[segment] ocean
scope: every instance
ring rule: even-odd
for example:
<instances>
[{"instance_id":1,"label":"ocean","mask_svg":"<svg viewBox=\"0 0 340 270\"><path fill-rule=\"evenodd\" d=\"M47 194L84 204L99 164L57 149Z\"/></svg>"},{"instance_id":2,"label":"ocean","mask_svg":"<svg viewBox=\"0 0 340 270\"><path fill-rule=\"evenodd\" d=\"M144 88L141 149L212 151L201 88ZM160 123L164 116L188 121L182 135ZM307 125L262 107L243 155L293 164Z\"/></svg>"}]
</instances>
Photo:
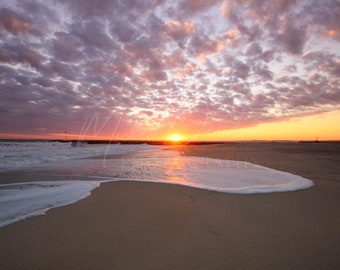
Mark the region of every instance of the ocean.
<instances>
[{"instance_id":1,"label":"ocean","mask_svg":"<svg viewBox=\"0 0 340 270\"><path fill-rule=\"evenodd\" d=\"M185 156L179 152L168 150L166 146L157 146L145 144L80 144L77 148L66 142L34 141L19 142L9 141L0 141L0 178L3 184L0 184L0 227L10 224L29 217L43 214L49 209L70 204L85 198L90 195L92 190L99 187L101 183L111 181L140 181L182 185L197 188L227 193L240 194L246 194L280 192L292 191L307 188L313 185L312 181L292 174L241 161L225 160ZM28 181L26 175L31 175Z\"/></svg>"}]
</instances>

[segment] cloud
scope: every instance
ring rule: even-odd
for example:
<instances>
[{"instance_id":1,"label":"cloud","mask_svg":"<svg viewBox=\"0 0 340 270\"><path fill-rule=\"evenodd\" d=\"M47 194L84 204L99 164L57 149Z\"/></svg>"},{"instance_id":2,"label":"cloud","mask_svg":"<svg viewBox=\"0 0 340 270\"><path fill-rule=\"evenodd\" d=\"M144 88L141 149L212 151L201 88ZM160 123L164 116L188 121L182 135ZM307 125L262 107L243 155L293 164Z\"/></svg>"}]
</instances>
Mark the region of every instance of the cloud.
<instances>
[{"instance_id":1,"label":"cloud","mask_svg":"<svg viewBox=\"0 0 340 270\"><path fill-rule=\"evenodd\" d=\"M213 6L219 2L218 0L205 1L203 0L183 0L178 2L178 9L181 13L181 11L186 14L191 14L203 11Z\"/></svg>"},{"instance_id":2,"label":"cloud","mask_svg":"<svg viewBox=\"0 0 340 270\"><path fill-rule=\"evenodd\" d=\"M1 52L1 56L0 56L2 61L15 64L18 63L31 66L33 68L39 70L44 67L43 66L42 62L44 61L44 57L38 52L33 48L28 48L25 46L19 44L11 45L9 44L2 47Z\"/></svg>"},{"instance_id":3,"label":"cloud","mask_svg":"<svg viewBox=\"0 0 340 270\"><path fill-rule=\"evenodd\" d=\"M236 59L229 59L231 60L232 74L236 77L244 80L247 79L248 76L250 71L250 67L245 63Z\"/></svg>"},{"instance_id":4,"label":"cloud","mask_svg":"<svg viewBox=\"0 0 340 270\"><path fill-rule=\"evenodd\" d=\"M103 0L99 2L95 2L90 0L76 0L72 1L62 0L60 1L69 7L70 9L76 11L77 14L81 17L85 18L93 16L98 16L108 15L110 12L115 11L119 8L120 2L121 1L117 1Z\"/></svg>"},{"instance_id":5,"label":"cloud","mask_svg":"<svg viewBox=\"0 0 340 270\"><path fill-rule=\"evenodd\" d=\"M260 45L258 43L254 42L255 43L251 43L248 47L247 52L246 50L246 54L251 56L253 55L257 55L262 53L262 49Z\"/></svg>"},{"instance_id":6,"label":"cloud","mask_svg":"<svg viewBox=\"0 0 340 270\"><path fill-rule=\"evenodd\" d=\"M161 0L139 1L134 0L120 1L105 0L97 2L88 0L60 1L25 1L19 3L12 1L0 4L0 71L1 75L0 108L0 124L3 132L32 133L59 133L71 128L74 133L80 132L86 122L93 131L96 120L102 127L100 133L130 136L135 132L146 136L154 136L181 127L188 132L201 132L243 127L314 112L337 109L340 101L339 90L339 5L338 1L251 0L229 1L169 1Z\"/></svg>"},{"instance_id":7,"label":"cloud","mask_svg":"<svg viewBox=\"0 0 340 270\"><path fill-rule=\"evenodd\" d=\"M253 67L253 70L256 75L257 76L261 78L259 79L263 82L269 81L273 80L274 76L273 72L269 70L267 66L263 65L258 65Z\"/></svg>"},{"instance_id":8,"label":"cloud","mask_svg":"<svg viewBox=\"0 0 340 270\"><path fill-rule=\"evenodd\" d=\"M192 36L188 45L189 49L190 52L195 55L200 55L211 54L216 52L223 47L221 45L218 41L209 38L208 36L202 34L197 36L197 34Z\"/></svg>"},{"instance_id":9,"label":"cloud","mask_svg":"<svg viewBox=\"0 0 340 270\"><path fill-rule=\"evenodd\" d=\"M318 1L313 1L308 5L305 6L304 12L309 15L310 20L309 21L310 24L318 25L320 27L318 30L321 36L340 41L340 23L338 19L340 15L340 5L339 1L327 0L322 2Z\"/></svg>"},{"instance_id":10,"label":"cloud","mask_svg":"<svg viewBox=\"0 0 340 270\"><path fill-rule=\"evenodd\" d=\"M53 55L58 59L62 61L68 62L79 61L84 58L84 54L81 49L82 49L83 45L81 41L76 37L75 36L68 33L62 32L59 32L55 33L55 38L53 41L52 45Z\"/></svg>"},{"instance_id":11,"label":"cloud","mask_svg":"<svg viewBox=\"0 0 340 270\"><path fill-rule=\"evenodd\" d=\"M276 42L280 45L284 46L286 50L290 53L295 54L301 54L303 53L303 49L306 41L307 35L306 30L302 28L297 28L289 26L287 26L282 33L277 36Z\"/></svg>"},{"instance_id":12,"label":"cloud","mask_svg":"<svg viewBox=\"0 0 340 270\"><path fill-rule=\"evenodd\" d=\"M114 46L112 39L108 36L107 31L107 26L104 21L93 19L94 20L77 21L72 24L70 28L70 33L85 43L85 44L94 46L96 49L105 50L109 50L115 47ZM93 53L93 51L89 50L90 53Z\"/></svg>"},{"instance_id":13,"label":"cloud","mask_svg":"<svg viewBox=\"0 0 340 270\"><path fill-rule=\"evenodd\" d=\"M126 21L123 20L113 21L110 31L111 29L111 33L116 37L119 42L126 43L132 42L136 40L139 35L138 30L136 29L132 26Z\"/></svg>"},{"instance_id":14,"label":"cloud","mask_svg":"<svg viewBox=\"0 0 340 270\"><path fill-rule=\"evenodd\" d=\"M305 60L306 66L310 71L315 70L319 70L322 72L327 73L331 76L339 77L340 75L340 62L337 57L333 55L326 52L314 51L308 51L303 57L304 62Z\"/></svg>"},{"instance_id":15,"label":"cloud","mask_svg":"<svg viewBox=\"0 0 340 270\"><path fill-rule=\"evenodd\" d=\"M27 19L15 12L6 8L0 8L0 26L4 28L4 29L12 34L17 35L25 33L32 33L33 29L32 25L31 24Z\"/></svg>"},{"instance_id":16,"label":"cloud","mask_svg":"<svg viewBox=\"0 0 340 270\"><path fill-rule=\"evenodd\" d=\"M184 46L183 41L184 43L186 39L191 36L194 30L194 23L193 23L189 21L183 22L179 21L175 20L177 21L169 21L165 23L165 33L174 39L181 48L185 47Z\"/></svg>"}]
</instances>

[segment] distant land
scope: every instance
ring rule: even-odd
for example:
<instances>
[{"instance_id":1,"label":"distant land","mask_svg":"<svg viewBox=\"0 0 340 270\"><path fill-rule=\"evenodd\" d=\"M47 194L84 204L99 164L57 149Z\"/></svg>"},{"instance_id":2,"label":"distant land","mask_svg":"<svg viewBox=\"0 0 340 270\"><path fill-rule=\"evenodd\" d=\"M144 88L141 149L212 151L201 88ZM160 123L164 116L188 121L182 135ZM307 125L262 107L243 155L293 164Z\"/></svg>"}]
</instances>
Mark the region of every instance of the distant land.
<instances>
[{"instance_id":1,"label":"distant land","mask_svg":"<svg viewBox=\"0 0 340 270\"><path fill-rule=\"evenodd\" d=\"M39 139L0 139L0 142L51 142L70 143L74 146L78 146L82 144L138 144L161 145L205 145L218 144L241 143L340 143L340 140L324 140L320 141L316 140L301 140L297 141L285 140L251 140L241 141L243 140L237 141L189 141L185 140L181 141L161 140L57 140L45 139L47 140Z\"/></svg>"}]
</instances>

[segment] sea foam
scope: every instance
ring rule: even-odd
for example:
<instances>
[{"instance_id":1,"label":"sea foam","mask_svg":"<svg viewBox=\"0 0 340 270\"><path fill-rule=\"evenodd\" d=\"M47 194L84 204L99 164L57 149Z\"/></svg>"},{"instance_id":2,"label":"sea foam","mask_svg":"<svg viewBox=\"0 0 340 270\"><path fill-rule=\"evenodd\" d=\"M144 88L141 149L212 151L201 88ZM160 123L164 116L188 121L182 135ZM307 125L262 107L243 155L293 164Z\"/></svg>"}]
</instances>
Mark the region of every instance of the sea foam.
<instances>
[{"instance_id":1,"label":"sea foam","mask_svg":"<svg viewBox=\"0 0 340 270\"><path fill-rule=\"evenodd\" d=\"M266 193L293 191L307 188L313 185L312 181L293 174L242 161L226 160L207 158L184 156L174 156L167 158L145 158L125 160L123 164L118 160L110 160L106 167L101 170L106 175L110 175L120 180L127 180L155 182L188 186L203 189L227 193L243 194Z\"/></svg>"},{"instance_id":2,"label":"sea foam","mask_svg":"<svg viewBox=\"0 0 340 270\"><path fill-rule=\"evenodd\" d=\"M100 182L94 181L42 181L40 182L30 182L11 184L0 185L0 227L4 226L29 217L44 214L48 209L71 204L88 196L92 190L100 185Z\"/></svg>"}]
</instances>

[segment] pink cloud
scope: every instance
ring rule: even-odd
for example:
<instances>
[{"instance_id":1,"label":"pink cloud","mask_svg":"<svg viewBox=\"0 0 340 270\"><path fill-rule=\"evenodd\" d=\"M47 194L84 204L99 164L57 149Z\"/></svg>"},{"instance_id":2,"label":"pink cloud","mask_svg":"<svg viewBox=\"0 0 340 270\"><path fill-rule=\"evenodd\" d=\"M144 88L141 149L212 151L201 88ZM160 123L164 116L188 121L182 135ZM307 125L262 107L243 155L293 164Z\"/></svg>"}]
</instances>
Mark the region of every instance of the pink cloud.
<instances>
[{"instance_id":1,"label":"pink cloud","mask_svg":"<svg viewBox=\"0 0 340 270\"><path fill-rule=\"evenodd\" d=\"M1 8L0 11L0 26L1 26L9 32L15 35L26 33L32 33L33 28L30 22L23 18L18 14L10 10L5 8Z\"/></svg>"},{"instance_id":2,"label":"pink cloud","mask_svg":"<svg viewBox=\"0 0 340 270\"><path fill-rule=\"evenodd\" d=\"M184 39L193 33L194 29L194 23L189 21L182 22L180 21L169 21L165 23L165 30L166 34L170 36L176 41L180 41Z\"/></svg>"}]
</instances>

